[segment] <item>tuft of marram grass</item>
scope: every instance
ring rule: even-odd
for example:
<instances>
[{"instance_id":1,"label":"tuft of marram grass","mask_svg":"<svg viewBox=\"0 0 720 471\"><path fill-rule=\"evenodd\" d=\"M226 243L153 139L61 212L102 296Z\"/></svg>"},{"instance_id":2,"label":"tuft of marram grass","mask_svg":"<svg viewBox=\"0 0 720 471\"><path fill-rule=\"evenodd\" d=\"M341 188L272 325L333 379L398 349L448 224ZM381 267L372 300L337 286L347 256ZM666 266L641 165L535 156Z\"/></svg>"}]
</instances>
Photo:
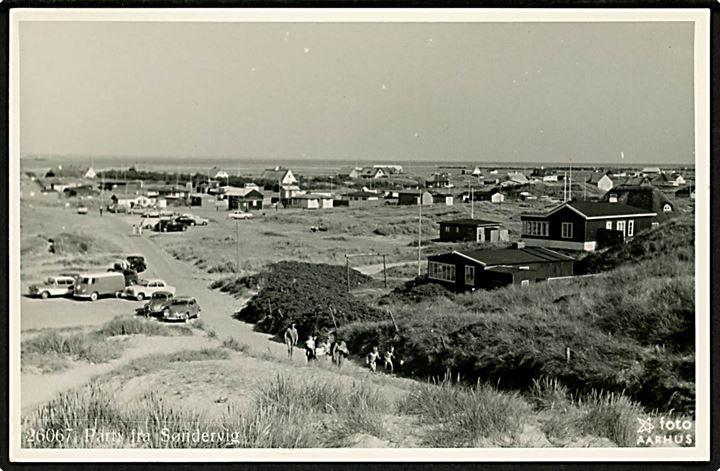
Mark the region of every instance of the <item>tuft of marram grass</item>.
<instances>
[{"instance_id":1,"label":"tuft of marram grass","mask_svg":"<svg viewBox=\"0 0 720 471\"><path fill-rule=\"evenodd\" d=\"M481 439L517 434L522 430L522 425L531 412L530 406L516 393L500 392L491 386L479 383L472 387L467 387L443 382L439 384L425 384L409 395L398 405L401 413L420 416L421 421L431 427L425 439L428 445L436 447L472 447Z\"/></svg>"},{"instance_id":2,"label":"tuft of marram grass","mask_svg":"<svg viewBox=\"0 0 720 471\"><path fill-rule=\"evenodd\" d=\"M62 334L51 330L30 338L21 343L22 365L41 365L50 358L60 359L69 358L95 363L103 363L119 357L122 352L122 344L114 342L107 342L108 338L123 335L171 336L180 335L192 335L192 330L184 326L177 326L171 327L155 322L144 319L123 317L117 317L93 331L67 334ZM55 361L53 371L58 371L68 366L67 362Z\"/></svg>"},{"instance_id":3,"label":"tuft of marram grass","mask_svg":"<svg viewBox=\"0 0 720 471\"><path fill-rule=\"evenodd\" d=\"M319 440L308 426L308 413L303 407L282 412L276 407L261 404L247 410L235 411L230 407L219 419L210 420L202 414L187 410L155 393L149 393L140 399L127 404L119 404L115 399L115 391L107 385L93 384L86 387L62 393L54 400L40 407L23 421L23 430L36 429L73 430L43 441L29 441L24 433L23 446L29 448L243 448L292 448L317 446ZM208 434L208 439L197 440L187 435L197 430ZM146 434L147 440L136 439L138 430ZM111 440L97 440L101 435L111 437Z\"/></svg>"},{"instance_id":4,"label":"tuft of marram grass","mask_svg":"<svg viewBox=\"0 0 720 471\"><path fill-rule=\"evenodd\" d=\"M638 425L637 418L645 415L640 407L628 398L621 394L592 391L583 401L579 401L579 405L587 409L587 413L579 419L578 428L584 433L607 438L622 447L636 447Z\"/></svg>"},{"instance_id":5,"label":"tuft of marram grass","mask_svg":"<svg viewBox=\"0 0 720 471\"><path fill-rule=\"evenodd\" d=\"M246 353L250 351L250 347L248 344L242 343L236 339L232 337L228 337L223 340L222 347L239 352Z\"/></svg>"}]
</instances>

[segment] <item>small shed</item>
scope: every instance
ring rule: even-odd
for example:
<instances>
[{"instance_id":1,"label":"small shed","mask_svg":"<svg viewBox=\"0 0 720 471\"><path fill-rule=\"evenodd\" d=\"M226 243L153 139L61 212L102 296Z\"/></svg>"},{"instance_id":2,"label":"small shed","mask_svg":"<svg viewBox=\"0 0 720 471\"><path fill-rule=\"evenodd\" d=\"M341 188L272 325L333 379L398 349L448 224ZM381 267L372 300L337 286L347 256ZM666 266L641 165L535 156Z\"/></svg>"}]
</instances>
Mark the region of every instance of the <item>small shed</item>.
<instances>
[{"instance_id":1,"label":"small shed","mask_svg":"<svg viewBox=\"0 0 720 471\"><path fill-rule=\"evenodd\" d=\"M508 241L509 237L508 230L498 222L478 219L465 218L465 219L446 220L439 223L440 227L440 240L444 242L450 242L467 241L480 243L483 242L495 242Z\"/></svg>"},{"instance_id":2,"label":"small shed","mask_svg":"<svg viewBox=\"0 0 720 471\"><path fill-rule=\"evenodd\" d=\"M398 205L433 205L433 195L428 191L406 191L398 193Z\"/></svg>"}]
</instances>

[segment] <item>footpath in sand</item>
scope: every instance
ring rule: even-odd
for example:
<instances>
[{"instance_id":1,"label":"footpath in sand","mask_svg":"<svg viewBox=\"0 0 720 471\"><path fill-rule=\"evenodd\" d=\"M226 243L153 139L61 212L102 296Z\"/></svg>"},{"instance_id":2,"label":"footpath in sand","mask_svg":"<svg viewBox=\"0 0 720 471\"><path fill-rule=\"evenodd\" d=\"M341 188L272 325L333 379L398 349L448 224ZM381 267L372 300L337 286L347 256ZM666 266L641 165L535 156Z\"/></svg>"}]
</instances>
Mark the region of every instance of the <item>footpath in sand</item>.
<instances>
[{"instance_id":1,"label":"footpath in sand","mask_svg":"<svg viewBox=\"0 0 720 471\"><path fill-rule=\"evenodd\" d=\"M306 364L302 349L297 350L292 360L288 360L285 345L272 340L272 336L254 331L253 325L236 320L231 316L245 305L247 298L239 299L208 287L208 281L201 278L191 265L175 259L160 247L147 232L142 236L131 236L131 224L123 217L103 215L102 219L113 239L129 253L139 253L145 257L148 267L145 277L157 277L176 287L178 295L194 296L202 308L200 318L206 330L215 330L220 341L229 337L246 346L248 353L258 361L266 364L265 376L271 377L282 367L292 364L299 366ZM183 342L187 342L184 348L203 347L195 344L201 339L179 337L172 340L178 345L168 343L168 339L163 339L162 345L156 348L143 344L117 360L106 364L88 365L80 364L62 373L41 375L30 373L22 374L22 408L24 413L33 406L52 399L61 391L84 384L96 376L106 374L142 355L176 350L181 347ZM399 389L406 390L415 382L409 379L386 375L370 375L367 369L348 361L340 371L323 368L336 374L370 381L378 386L388 387L396 394ZM127 303L127 315L134 315L135 302L121 301ZM258 375L258 368L250 368L249 374ZM175 237L177 234L163 234L156 237ZM53 387L43 387L51 380ZM144 343L152 343L152 339L146 338Z\"/></svg>"}]
</instances>

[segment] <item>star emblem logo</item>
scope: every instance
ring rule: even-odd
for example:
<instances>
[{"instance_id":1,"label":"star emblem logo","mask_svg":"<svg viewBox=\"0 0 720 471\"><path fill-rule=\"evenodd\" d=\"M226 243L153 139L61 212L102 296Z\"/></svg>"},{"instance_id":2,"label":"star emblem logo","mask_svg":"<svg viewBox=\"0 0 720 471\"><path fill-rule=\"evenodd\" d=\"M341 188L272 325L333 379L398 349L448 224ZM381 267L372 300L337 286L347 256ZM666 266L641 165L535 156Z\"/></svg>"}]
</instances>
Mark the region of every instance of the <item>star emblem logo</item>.
<instances>
[{"instance_id":1,"label":"star emblem logo","mask_svg":"<svg viewBox=\"0 0 720 471\"><path fill-rule=\"evenodd\" d=\"M638 431L638 433L648 433L652 432L654 428L654 424L652 422L652 418L643 419L638 417L637 419L640 424Z\"/></svg>"}]
</instances>

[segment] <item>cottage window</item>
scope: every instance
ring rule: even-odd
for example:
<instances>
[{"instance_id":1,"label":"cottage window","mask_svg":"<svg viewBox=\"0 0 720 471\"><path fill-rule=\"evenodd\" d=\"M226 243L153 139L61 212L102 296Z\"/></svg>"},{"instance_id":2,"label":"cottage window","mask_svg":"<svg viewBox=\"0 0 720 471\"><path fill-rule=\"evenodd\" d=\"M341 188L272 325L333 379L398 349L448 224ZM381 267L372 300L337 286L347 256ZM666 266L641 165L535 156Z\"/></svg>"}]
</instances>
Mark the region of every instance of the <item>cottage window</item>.
<instances>
[{"instance_id":1,"label":"cottage window","mask_svg":"<svg viewBox=\"0 0 720 471\"><path fill-rule=\"evenodd\" d=\"M549 236L549 222L543 221L523 221L523 233L527 235L542 236Z\"/></svg>"},{"instance_id":2,"label":"cottage window","mask_svg":"<svg viewBox=\"0 0 720 471\"><path fill-rule=\"evenodd\" d=\"M569 239L573 238L573 223L565 222L563 222L561 226L561 237L564 238L569 238Z\"/></svg>"},{"instance_id":3,"label":"cottage window","mask_svg":"<svg viewBox=\"0 0 720 471\"><path fill-rule=\"evenodd\" d=\"M529 280L521 280L521 286L528 286L529 284Z\"/></svg>"},{"instance_id":4,"label":"cottage window","mask_svg":"<svg viewBox=\"0 0 720 471\"><path fill-rule=\"evenodd\" d=\"M456 269L455 265L438 262L429 262L428 267L428 277L437 280L455 282L456 280Z\"/></svg>"},{"instance_id":5,"label":"cottage window","mask_svg":"<svg viewBox=\"0 0 720 471\"><path fill-rule=\"evenodd\" d=\"M672 208L670 204L665 204L663 207L663 212L671 212L672 210Z\"/></svg>"},{"instance_id":6,"label":"cottage window","mask_svg":"<svg viewBox=\"0 0 720 471\"><path fill-rule=\"evenodd\" d=\"M606 221L606 226L604 227L608 230L612 230L612 221Z\"/></svg>"},{"instance_id":7,"label":"cottage window","mask_svg":"<svg viewBox=\"0 0 720 471\"><path fill-rule=\"evenodd\" d=\"M475 268L474 266L466 265L464 271L464 281L466 285L474 286L475 282Z\"/></svg>"},{"instance_id":8,"label":"cottage window","mask_svg":"<svg viewBox=\"0 0 720 471\"><path fill-rule=\"evenodd\" d=\"M617 230L621 232L622 232L623 236L625 236L626 221L618 221L617 224Z\"/></svg>"},{"instance_id":9,"label":"cottage window","mask_svg":"<svg viewBox=\"0 0 720 471\"><path fill-rule=\"evenodd\" d=\"M627 235L628 237L632 237L634 234L634 220L629 220L627 223Z\"/></svg>"}]
</instances>

